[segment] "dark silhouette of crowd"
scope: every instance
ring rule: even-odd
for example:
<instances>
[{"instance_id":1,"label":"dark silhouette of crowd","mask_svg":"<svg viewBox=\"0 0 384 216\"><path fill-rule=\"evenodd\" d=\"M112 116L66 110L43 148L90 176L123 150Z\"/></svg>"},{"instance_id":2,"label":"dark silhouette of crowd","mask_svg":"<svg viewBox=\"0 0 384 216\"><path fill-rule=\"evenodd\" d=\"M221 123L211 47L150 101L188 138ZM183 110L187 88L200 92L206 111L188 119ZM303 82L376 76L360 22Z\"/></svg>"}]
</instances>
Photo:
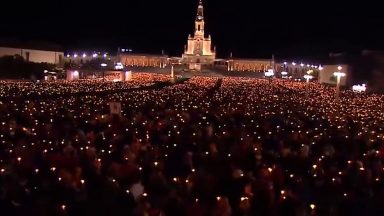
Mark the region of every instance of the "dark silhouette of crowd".
<instances>
[{"instance_id":1,"label":"dark silhouette of crowd","mask_svg":"<svg viewBox=\"0 0 384 216\"><path fill-rule=\"evenodd\" d=\"M36 84L9 82L1 82L0 118L0 215L101 215L174 216L287 215L384 215L384 95L342 91L339 102L334 99L335 89L318 84L276 79L193 77L183 83L170 85L160 89L130 90L131 86L150 84L157 79L164 81L170 77L159 75L155 79L144 75L136 74L133 81L122 84L85 81ZM78 91L102 91L110 88L123 91L100 96L91 94L82 96L69 94ZM121 103L121 113L111 115L109 105L112 101ZM21 100L31 92L40 93L40 98ZM46 97L52 92L63 92L55 97Z\"/></svg>"}]
</instances>

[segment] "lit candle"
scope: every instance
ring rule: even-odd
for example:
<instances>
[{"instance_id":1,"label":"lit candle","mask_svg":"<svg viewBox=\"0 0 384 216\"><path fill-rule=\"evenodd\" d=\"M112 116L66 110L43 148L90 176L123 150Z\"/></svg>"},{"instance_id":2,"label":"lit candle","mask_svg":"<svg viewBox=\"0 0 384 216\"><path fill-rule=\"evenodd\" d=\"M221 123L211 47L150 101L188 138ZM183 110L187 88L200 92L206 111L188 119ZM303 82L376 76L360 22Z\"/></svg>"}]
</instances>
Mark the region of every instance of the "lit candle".
<instances>
[{"instance_id":1,"label":"lit candle","mask_svg":"<svg viewBox=\"0 0 384 216\"><path fill-rule=\"evenodd\" d=\"M241 197L241 201L248 200L248 197Z\"/></svg>"},{"instance_id":2,"label":"lit candle","mask_svg":"<svg viewBox=\"0 0 384 216\"><path fill-rule=\"evenodd\" d=\"M311 211L312 210L314 210L316 206L314 205L316 204L310 204Z\"/></svg>"}]
</instances>

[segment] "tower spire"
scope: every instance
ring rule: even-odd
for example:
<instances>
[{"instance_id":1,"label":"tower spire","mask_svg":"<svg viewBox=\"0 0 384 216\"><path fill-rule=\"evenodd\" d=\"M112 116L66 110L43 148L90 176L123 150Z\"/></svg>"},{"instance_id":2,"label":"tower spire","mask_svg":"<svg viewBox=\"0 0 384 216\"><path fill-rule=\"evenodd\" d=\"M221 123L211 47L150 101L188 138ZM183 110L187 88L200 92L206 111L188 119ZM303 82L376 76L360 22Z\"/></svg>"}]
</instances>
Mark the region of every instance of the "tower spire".
<instances>
[{"instance_id":1,"label":"tower spire","mask_svg":"<svg viewBox=\"0 0 384 216\"><path fill-rule=\"evenodd\" d=\"M199 1L197 12L196 20L198 21L202 21L204 18L204 11L203 2L204 1L200 0Z\"/></svg>"},{"instance_id":2,"label":"tower spire","mask_svg":"<svg viewBox=\"0 0 384 216\"><path fill-rule=\"evenodd\" d=\"M201 0L199 0L199 4L198 5L196 18L195 25L195 36L202 37L204 37L204 12L203 1Z\"/></svg>"}]
</instances>

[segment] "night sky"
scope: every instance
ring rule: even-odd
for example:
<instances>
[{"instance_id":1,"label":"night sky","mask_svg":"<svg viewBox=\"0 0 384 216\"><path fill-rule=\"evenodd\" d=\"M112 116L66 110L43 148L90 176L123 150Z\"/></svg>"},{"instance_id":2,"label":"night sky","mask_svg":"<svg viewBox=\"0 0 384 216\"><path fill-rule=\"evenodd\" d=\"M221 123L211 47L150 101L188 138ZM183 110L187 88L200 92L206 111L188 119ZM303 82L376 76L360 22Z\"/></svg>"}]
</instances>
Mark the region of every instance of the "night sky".
<instances>
[{"instance_id":1,"label":"night sky","mask_svg":"<svg viewBox=\"0 0 384 216\"><path fill-rule=\"evenodd\" d=\"M212 35L213 42L217 47L218 57L227 57L231 51L235 57L247 57L252 58L269 57L273 53L278 56L290 57L295 56L314 56L325 55L330 52L351 51L357 51L361 49L384 49L384 14L380 5L367 1L304 1L221 0L204 0L205 10L206 32ZM37 0L25 2L21 1L2 2L0 17L0 38L15 38L21 40L51 41L62 45L66 50L101 49L132 48L135 52L160 54L163 48L169 55L181 55L188 35L193 33L195 15L198 0L102 0L57 0L43 1Z\"/></svg>"}]
</instances>

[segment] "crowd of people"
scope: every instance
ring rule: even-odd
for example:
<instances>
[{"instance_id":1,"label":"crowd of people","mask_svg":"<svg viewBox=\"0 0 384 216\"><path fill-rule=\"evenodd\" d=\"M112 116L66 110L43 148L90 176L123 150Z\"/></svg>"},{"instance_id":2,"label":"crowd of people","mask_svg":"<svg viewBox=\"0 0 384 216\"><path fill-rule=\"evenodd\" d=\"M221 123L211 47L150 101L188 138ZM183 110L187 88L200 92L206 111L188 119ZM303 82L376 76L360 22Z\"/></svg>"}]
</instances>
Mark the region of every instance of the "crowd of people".
<instances>
[{"instance_id":1,"label":"crowd of people","mask_svg":"<svg viewBox=\"0 0 384 216\"><path fill-rule=\"evenodd\" d=\"M384 96L380 95L343 91L339 101L334 99L335 89L318 84L276 79L193 77L182 83L176 83L163 88L115 92L107 95L92 95L59 97L61 93L83 91L101 91L112 88L128 89L139 84L154 82L154 78L140 78L136 75L135 81L119 84L82 81L69 83L58 82L39 84L1 82L0 93L8 99L0 99L0 211L6 215L138 215L158 216L185 215L197 216L264 215L384 215ZM40 98L16 102L8 97L28 96L32 92L39 94ZM122 113L110 115L110 102L120 102ZM59 93L57 98L45 97L53 92Z\"/></svg>"},{"instance_id":2,"label":"crowd of people","mask_svg":"<svg viewBox=\"0 0 384 216\"><path fill-rule=\"evenodd\" d=\"M149 73L133 73L131 82L117 82L117 76L105 77L106 82L102 82L104 78L87 79L75 81L69 81L61 80L45 82L31 82L27 81L23 82L19 81L0 81L0 98L25 97L36 96L36 97L59 96L63 96L73 94L102 92L118 90L124 91L142 87L152 85L156 82L164 82L170 80L170 75Z\"/></svg>"}]
</instances>

